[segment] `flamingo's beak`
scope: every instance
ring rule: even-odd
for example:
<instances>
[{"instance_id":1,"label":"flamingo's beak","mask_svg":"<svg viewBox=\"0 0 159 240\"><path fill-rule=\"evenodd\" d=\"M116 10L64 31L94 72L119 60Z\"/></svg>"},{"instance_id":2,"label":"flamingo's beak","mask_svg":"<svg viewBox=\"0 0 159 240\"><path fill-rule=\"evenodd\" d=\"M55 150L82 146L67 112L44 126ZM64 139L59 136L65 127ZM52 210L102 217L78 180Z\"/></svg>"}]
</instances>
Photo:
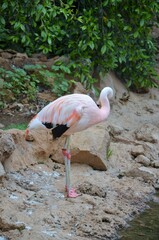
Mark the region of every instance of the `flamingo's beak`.
<instances>
[{"instance_id":1,"label":"flamingo's beak","mask_svg":"<svg viewBox=\"0 0 159 240\"><path fill-rule=\"evenodd\" d=\"M25 134L25 140L28 140L29 131L30 130L26 129Z\"/></svg>"},{"instance_id":2,"label":"flamingo's beak","mask_svg":"<svg viewBox=\"0 0 159 240\"><path fill-rule=\"evenodd\" d=\"M28 128L27 128L25 132L25 140L28 141L32 141L30 142L34 141L34 137L33 136L30 132Z\"/></svg>"},{"instance_id":3,"label":"flamingo's beak","mask_svg":"<svg viewBox=\"0 0 159 240\"><path fill-rule=\"evenodd\" d=\"M97 106L100 108L101 107L101 103L99 99L98 101L96 101Z\"/></svg>"}]
</instances>

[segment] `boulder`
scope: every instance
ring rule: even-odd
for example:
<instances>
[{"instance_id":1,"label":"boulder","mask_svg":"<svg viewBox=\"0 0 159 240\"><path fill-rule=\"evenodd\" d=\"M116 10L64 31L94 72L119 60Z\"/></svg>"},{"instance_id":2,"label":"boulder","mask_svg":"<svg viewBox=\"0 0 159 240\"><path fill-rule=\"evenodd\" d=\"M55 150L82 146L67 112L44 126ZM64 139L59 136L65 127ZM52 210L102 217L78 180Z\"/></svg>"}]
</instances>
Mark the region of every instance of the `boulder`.
<instances>
[{"instance_id":1,"label":"boulder","mask_svg":"<svg viewBox=\"0 0 159 240\"><path fill-rule=\"evenodd\" d=\"M124 129L121 127L117 125L113 124L112 124L108 126L109 133L110 133L112 137L115 137L123 133Z\"/></svg>"},{"instance_id":2,"label":"boulder","mask_svg":"<svg viewBox=\"0 0 159 240\"><path fill-rule=\"evenodd\" d=\"M132 151L133 146L131 143L119 142L111 142L109 147L109 151L111 151L111 153L109 157L108 165L109 171L113 172L114 173L120 173L118 174L124 173L131 170L135 163L131 154L131 149Z\"/></svg>"},{"instance_id":3,"label":"boulder","mask_svg":"<svg viewBox=\"0 0 159 240\"><path fill-rule=\"evenodd\" d=\"M159 159L157 160L155 160L152 164L153 167L158 168L159 168Z\"/></svg>"},{"instance_id":4,"label":"boulder","mask_svg":"<svg viewBox=\"0 0 159 240\"><path fill-rule=\"evenodd\" d=\"M112 88L113 88L114 93L114 97L115 101L120 101L124 102L128 101L128 100L130 96L130 95L127 89L124 85L117 77L114 72L110 71L110 72L106 74L104 73L100 73L100 89L104 88L104 87L108 86Z\"/></svg>"},{"instance_id":5,"label":"boulder","mask_svg":"<svg viewBox=\"0 0 159 240\"><path fill-rule=\"evenodd\" d=\"M35 131L31 131L28 141L25 140L24 131L20 130L12 129L4 132L4 134L8 134L12 138L12 142L15 150L11 152L12 154L6 156L4 160L4 167L7 172L22 169L28 166L33 165L37 163L43 163L52 160L59 163L64 163L63 157L61 149L63 148L65 141L65 136L53 141L51 133L45 130ZM107 160L106 154L110 139L108 132L106 130L104 123L98 125L79 133L77 133L71 136L71 155L72 153L71 163L83 163L87 164L91 166L95 169L102 170L106 170Z\"/></svg>"},{"instance_id":6,"label":"boulder","mask_svg":"<svg viewBox=\"0 0 159 240\"><path fill-rule=\"evenodd\" d=\"M144 153L143 155L147 157L149 160L150 158L151 163L153 163L155 161L159 161L159 157L158 152L159 145L157 144L152 143L148 142L144 142L143 145L144 149Z\"/></svg>"},{"instance_id":7,"label":"boulder","mask_svg":"<svg viewBox=\"0 0 159 240\"><path fill-rule=\"evenodd\" d=\"M11 135L12 134L6 133L2 130L0 130L0 177L4 176L5 175L5 171L3 165L2 165L5 160L9 158L9 157L13 152L15 150L15 146L14 141Z\"/></svg>"},{"instance_id":8,"label":"boulder","mask_svg":"<svg viewBox=\"0 0 159 240\"><path fill-rule=\"evenodd\" d=\"M104 123L97 125L90 128L82 132L74 134L72 137L72 142L71 146L72 150L72 162L80 163L84 163L87 164L91 166L95 169L102 170L106 170L107 168L107 152L110 142L110 137L108 131L106 130L105 123Z\"/></svg>"},{"instance_id":9,"label":"boulder","mask_svg":"<svg viewBox=\"0 0 159 240\"><path fill-rule=\"evenodd\" d=\"M15 149L15 144L11 134L6 132L2 130L0 130L0 162L2 162L6 159L9 158L9 157L13 152Z\"/></svg>"},{"instance_id":10,"label":"boulder","mask_svg":"<svg viewBox=\"0 0 159 240\"><path fill-rule=\"evenodd\" d=\"M157 177L156 173L155 173L153 168L147 167L142 166L142 167L137 168L133 168L128 172L125 174L127 177L140 178L144 180L144 182L151 183L152 183L152 184L156 182L157 178Z\"/></svg>"},{"instance_id":11,"label":"boulder","mask_svg":"<svg viewBox=\"0 0 159 240\"><path fill-rule=\"evenodd\" d=\"M154 125L149 123L150 124L143 124L140 128L135 131L136 139L141 141L153 143L159 143L159 128Z\"/></svg>"},{"instance_id":12,"label":"boulder","mask_svg":"<svg viewBox=\"0 0 159 240\"><path fill-rule=\"evenodd\" d=\"M106 170L107 168L107 149L109 145L110 139L109 133L107 131L105 126L105 122L92 127L84 131L76 133L71 136L71 152L72 156L71 159L71 163L82 163L87 164L94 168L95 169L102 170ZM61 149L63 148L64 144L64 137L63 139L55 140L52 145L52 154L51 152L52 157L51 158L55 161L61 163L63 163L63 157L61 153Z\"/></svg>"},{"instance_id":13,"label":"boulder","mask_svg":"<svg viewBox=\"0 0 159 240\"><path fill-rule=\"evenodd\" d=\"M139 155L144 155L144 149L142 145L136 145L138 146L133 146L131 152L132 156L137 157Z\"/></svg>"},{"instance_id":14,"label":"boulder","mask_svg":"<svg viewBox=\"0 0 159 240\"><path fill-rule=\"evenodd\" d=\"M150 164L150 159L143 155L138 155L135 159L136 162L142 164L144 166L149 166Z\"/></svg>"},{"instance_id":15,"label":"boulder","mask_svg":"<svg viewBox=\"0 0 159 240\"><path fill-rule=\"evenodd\" d=\"M25 138L24 131L15 129L13 129L6 131L11 134L15 144L15 149L11 156L5 160L4 165L4 167L7 172L12 171L13 171L25 168L28 166L36 164L39 161L43 162L47 159L49 158L49 153L48 148L49 146L46 132L41 132L34 133L34 141L30 142L25 140Z\"/></svg>"}]
</instances>

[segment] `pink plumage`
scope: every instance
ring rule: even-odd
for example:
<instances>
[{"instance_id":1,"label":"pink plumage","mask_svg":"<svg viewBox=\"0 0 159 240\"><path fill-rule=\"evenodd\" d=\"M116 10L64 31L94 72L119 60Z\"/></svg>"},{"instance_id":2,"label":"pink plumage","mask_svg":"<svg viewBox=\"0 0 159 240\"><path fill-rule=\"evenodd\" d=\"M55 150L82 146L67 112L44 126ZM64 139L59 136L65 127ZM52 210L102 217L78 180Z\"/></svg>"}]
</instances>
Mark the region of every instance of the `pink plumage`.
<instances>
[{"instance_id":1,"label":"pink plumage","mask_svg":"<svg viewBox=\"0 0 159 240\"><path fill-rule=\"evenodd\" d=\"M99 101L101 105L101 108L99 108L90 96L82 94L72 94L61 97L44 107L31 121L27 129L32 129L39 128L45 126L45 123L49 123L53 126L49 128L54 128L58 125L65 125L69 128L62 134L69 135L75 132L81 131L89 127L105 120L108 116L110 111L110 107L108 97L112 97L113 93L112 88L106 87L101 92Z\"/></svg>"},{"instance_id":2,"label":"pink plumage","mask_svg":"<svg viewBox=\"0 0 159 240\"><path fill-rule=\"evenodd\" d=\"M30 122L26 131L26 139L29 132L32 129L48 128L52 130L53 137L56 138L62 135L67 135L65 146L63 150L63 154L65 159L66 173L66 181L67 197L74 197L78 196L74 190L70 188L70 181L69 177L70 167L69 168L70 163L69 136L73 133L81 131L90 127L91 126L106 120L110 112L110 107L109 100L113 95L113 90L109 87L105 87L100 94L99 102L102 107L99 108L92 98L87 95L81 94L72 94L61 97L52 102L43 108Z\"/></svg>"}]
</instances>

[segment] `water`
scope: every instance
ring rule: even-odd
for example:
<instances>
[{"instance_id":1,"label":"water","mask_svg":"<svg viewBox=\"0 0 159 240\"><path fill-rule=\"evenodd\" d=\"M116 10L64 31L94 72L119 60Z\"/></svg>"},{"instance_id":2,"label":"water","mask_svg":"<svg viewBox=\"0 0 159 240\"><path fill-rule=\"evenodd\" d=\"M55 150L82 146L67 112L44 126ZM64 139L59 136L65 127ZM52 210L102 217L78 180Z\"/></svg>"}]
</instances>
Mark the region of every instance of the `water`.
<instances>
[{"instance_id":1,"label":"water","mask_svg":"<svg viewBox=\"0 0 159 240\"><path fill-rule=\"evenodd\" d=\"M145 210L145 211L131 222L129 227L125 230L123 230L120 232L121 240L159 240L159 202L150 202L149 205L150 208ZM158 198L159 196L159 192L158 194Z\"/></svg>"},{"instance_id":2,"label":"water","mask_svg":"<svg viewBox=\"0 0 159 240\"><path fill-rule=\"evenodd\" d=\"M0 240L6 240L8 239L3 236L0 236Z\"/></svg>"}]
</instances>

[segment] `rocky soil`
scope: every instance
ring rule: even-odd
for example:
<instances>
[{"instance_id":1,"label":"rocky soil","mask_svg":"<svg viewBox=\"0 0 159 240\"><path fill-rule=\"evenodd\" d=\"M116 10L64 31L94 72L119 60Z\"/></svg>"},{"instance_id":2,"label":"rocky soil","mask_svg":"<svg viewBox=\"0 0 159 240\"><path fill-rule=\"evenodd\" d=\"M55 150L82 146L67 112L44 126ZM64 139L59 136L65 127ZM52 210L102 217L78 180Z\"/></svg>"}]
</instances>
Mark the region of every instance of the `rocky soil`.
<instances>
[{"instance_id":1,"label":"rocky soil","mask_svg":"<svg viewBox=\"0 0 159 240\"><path fill-rule=\"evenodd\" d=\"M81 195L75 199L66 198L64 188L65 175L62 155L61 150L64 140L63 138L53 142L49 132L32 132L31 141L25 141L24 136L24 131L15 130L0 131L0 174L1 178L0 211L0 240L38 240L43 239L48 240L55 239L76 240L119 239L118 230L127 226L130 220L142 211L147 207L147 201L152 200L156 189L159 189L159 90L152 88L148 94L135 94L127 91L114 74L110 74L101 78L101 87L108 85L114 88L114 98L111 102L111 113L107 121L80 133L72 135L72 167L71 178L72 184ZM11 122L14 115L18 116L17 110L12 112L13 116L9 120ZM29 116L22 111L24 118ZM6 120L0 122L5 124Z\"/></svg>"}]
</instances>

